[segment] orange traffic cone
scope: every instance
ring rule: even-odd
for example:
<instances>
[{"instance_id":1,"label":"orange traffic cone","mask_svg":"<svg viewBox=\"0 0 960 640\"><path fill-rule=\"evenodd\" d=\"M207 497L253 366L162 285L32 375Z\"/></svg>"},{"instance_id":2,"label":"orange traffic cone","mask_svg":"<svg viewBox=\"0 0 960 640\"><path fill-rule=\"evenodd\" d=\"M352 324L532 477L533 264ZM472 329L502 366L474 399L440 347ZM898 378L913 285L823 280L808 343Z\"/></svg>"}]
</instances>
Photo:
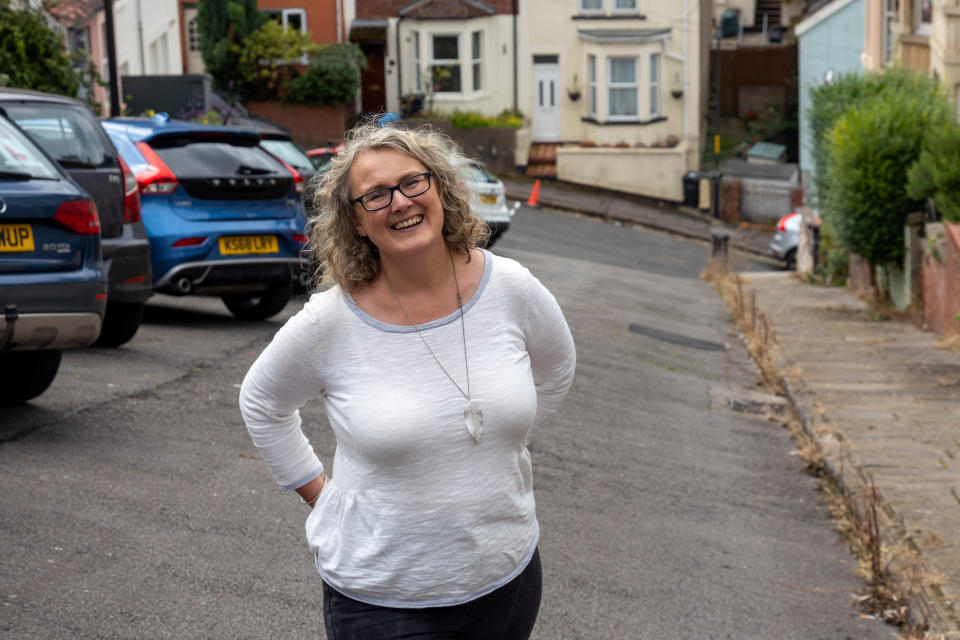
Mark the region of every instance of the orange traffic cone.
<instances>
[{"instance_id":1,"label":"orange traffic cone","mask_svg":"<svg viewBox=\"0 0 960 640\"><path fill-rule=\"evenodd\" d=\"M537 179L534 185L530 195L527 201L527 206L534 207L539 207L538 203L540 186L540 181L541 180Z\"/></svg>"}]
</instances>

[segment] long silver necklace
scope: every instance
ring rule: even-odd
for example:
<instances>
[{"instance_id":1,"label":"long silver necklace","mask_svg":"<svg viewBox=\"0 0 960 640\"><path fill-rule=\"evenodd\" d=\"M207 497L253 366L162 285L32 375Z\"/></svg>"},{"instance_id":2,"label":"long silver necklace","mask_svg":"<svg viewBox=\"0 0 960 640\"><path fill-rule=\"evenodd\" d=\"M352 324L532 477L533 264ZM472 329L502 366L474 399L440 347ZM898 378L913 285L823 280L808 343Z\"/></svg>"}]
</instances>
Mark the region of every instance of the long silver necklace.
<instances>
[{"instance_id":1,"label":"long silver necklace","mask_svg":"<svg viewBox=\"0 0 960 640\"><path fill-rule=\"evenodd\" d=\"M422 334L418 325L414 323L393 290L384 272L384 280L389 291L397 303L408 322L415 330L417 334L440 368L447 377L467 400L467 404L464 410L464 421L467 429L473 440L475 445L478 444L483 433L483 416L482 411L478 404L472 400L470 387L469 366L467 355L466 339L462 299L452 252L449 253L455 282L462 334L467 388L465 392L443 365Z\"/></svg>"}]
</instances>

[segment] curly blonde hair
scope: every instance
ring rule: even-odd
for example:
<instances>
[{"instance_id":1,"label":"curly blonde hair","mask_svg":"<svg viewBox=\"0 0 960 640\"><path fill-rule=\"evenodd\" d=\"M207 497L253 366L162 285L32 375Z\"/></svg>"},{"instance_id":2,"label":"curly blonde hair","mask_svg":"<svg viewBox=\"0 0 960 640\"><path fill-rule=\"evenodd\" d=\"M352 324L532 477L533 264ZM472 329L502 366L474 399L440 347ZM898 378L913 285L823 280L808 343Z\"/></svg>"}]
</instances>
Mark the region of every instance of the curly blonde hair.
<instances>
[{"instance_id":1,"label":"curly blonde hair","mask_svg":"<svg viewBox=\"0 0 960 640\"><path fill-rule=\"evenodd\" d=\"M462 170L466 159L448 136L426 125L413 130L397 125L380 126L371 121L359 125L347 133L344 150L335 156L329 169L317 179L313 207L316 215L307 222L308 242L303 252L311 259L313 284L318 288L335 282L349 292L362 284L374 281L380 273L381 264L378 249L369 239L358 234L350 219L358 213L350 201L349 184L350 170L358 155L369 150L393 149L402 152L418 160L432 173L432 187L437 189L444 216L442 232L446 245L453 251L469 254L471 249L485 245L489 236L488 226L474 214L476 195L465 180Z\"/></svg>"}]
</instances>

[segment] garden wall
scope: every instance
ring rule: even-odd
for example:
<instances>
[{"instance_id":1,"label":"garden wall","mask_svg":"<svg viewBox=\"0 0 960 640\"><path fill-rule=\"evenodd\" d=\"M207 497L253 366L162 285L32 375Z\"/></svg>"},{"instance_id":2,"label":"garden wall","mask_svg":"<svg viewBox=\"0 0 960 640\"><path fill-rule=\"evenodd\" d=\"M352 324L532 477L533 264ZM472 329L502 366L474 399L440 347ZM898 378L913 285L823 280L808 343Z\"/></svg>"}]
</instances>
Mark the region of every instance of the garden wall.
<instances>
[{"instance_id":1,"label":"garden wall","mask_svg":"<svg viewBox=\"0 0 960 640\"><path fill-rule=\"evenodd\" d=\"M960 322L957 317L960 312L960 224L948 223L927 223L925 231L926 235L922 271L923 275L924 321L928 327L942 334L960 334Z\"/></svg>"},{"instance_id":2,"label":"garden wall","mask_svg":"<svg viewBox=\"0 0 960 640\"><path fill-rule=\"evenodd\" d=\"M301 148L306 149L326 146L332 142L337 142L343 139L347 126L347 105L323 106L296 104L283 105L280 101L247 101L244 105L251 114L273 122L289 130L293 139Z\"/></svg>"},{"instance_id":3,"label":"garden wall","mask_svg":"<svg viewBox=\"0 0 960 640\"><path fill-rule=\"evenodd\" d=\"M457 129L450 120L439 118L429 119L411 118L405 121L409 126L414 127L428 123L434 128L440 130L456 142L468 157L484 162L488 170L497 175L511 174L516 173L515 151L517 143L517 130L510 127L480 127L469 129Z\"/></svg>"},{"instance_id":4,"label":"garden wall","mask_svg":"<svg viewBox=\"0 0 960 640\"><path fill-rule=\"evenodd\" d=\"M559 180L630 193L666 201L679 202L683 201L683 185L681 177L688 171L689 147L684 141L674 148L645 148L561 147L556 150L557 176Z\"/></svg>"}]
</instances>

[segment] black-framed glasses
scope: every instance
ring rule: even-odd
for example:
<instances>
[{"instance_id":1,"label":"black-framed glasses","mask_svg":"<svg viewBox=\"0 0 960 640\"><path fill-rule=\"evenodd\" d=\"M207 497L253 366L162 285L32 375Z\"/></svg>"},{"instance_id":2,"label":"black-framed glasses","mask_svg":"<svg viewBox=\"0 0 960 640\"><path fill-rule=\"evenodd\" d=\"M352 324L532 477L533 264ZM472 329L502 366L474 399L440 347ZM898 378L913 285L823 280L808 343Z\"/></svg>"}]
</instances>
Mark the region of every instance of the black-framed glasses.
<instances>
[{"instance_id":1,"label":"black-framed glasses","mask_svg":"<svg viewBox=\"0 0 960 640\"><path fill-rule=\"evenodd\" d=\"M350 204L360 203L366 211L373 212L389 206L392 202L394 192L398 190L406 197L411 198L422 194L429 190L432 172L424 172L406 178L395 186L375 189L356 198L348 200Z\"/></svg>"}]
</instances>

